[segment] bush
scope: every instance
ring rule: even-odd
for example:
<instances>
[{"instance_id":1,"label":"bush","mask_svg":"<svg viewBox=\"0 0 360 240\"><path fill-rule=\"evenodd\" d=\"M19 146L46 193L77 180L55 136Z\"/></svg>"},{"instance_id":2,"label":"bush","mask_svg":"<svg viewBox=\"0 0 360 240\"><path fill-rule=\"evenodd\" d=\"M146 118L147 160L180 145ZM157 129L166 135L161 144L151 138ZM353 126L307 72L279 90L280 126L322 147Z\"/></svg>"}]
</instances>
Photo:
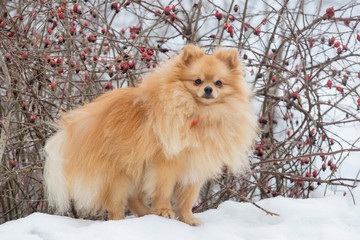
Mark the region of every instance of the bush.
<instances>
[{"instance_id":1,"label":"bush","mask_svg":"<svg viewBox=\"0 0 360 240\"><path fill-rule=\"evenodd\" d=\"M259 135L256 147L251 155L252 171L247 175L239 178L232 176L224 169L224 173L219 179L208 182L202 191L195 211L202 211L216 206L229 198L243 200L242 195L254 200L279 196L306 198L320 184L354 187L357 180L340 178L337 170L351 152L359 150L358 136L344 140L337 127L344 127L359 123L360 49L359 20L353 13L359 11L359 3L339 4L335 6L322 6L326 1L315 2L310 1L275 3L271 5L261 2L254 5L247 0L241 1L172 1L170 5L165 1L54 1L38 0L34 1L1 1L0 30L1 135L0 142L1 179L0 190L0 223L25 216L35 211L49 212L42 185L43 147L45 140L55 132L49 123L58 118L61 112L70 110L91 101L104 92L116 88L137 85L144 74L156 67L160 60L165 59L188 43L194 43L204 47L209 54L217 46L237 48L246 66L247 78L253 85L255 94L254 104L262 131Z\"/></svg>"}]
</instances>

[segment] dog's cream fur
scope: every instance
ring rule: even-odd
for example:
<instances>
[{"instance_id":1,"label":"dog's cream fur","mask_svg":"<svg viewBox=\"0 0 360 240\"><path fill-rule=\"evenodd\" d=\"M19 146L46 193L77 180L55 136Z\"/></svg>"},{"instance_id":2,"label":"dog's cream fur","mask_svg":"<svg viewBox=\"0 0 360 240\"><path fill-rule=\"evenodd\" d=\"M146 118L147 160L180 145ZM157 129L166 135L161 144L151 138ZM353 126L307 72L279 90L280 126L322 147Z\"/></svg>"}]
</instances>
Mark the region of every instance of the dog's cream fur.
<instances>
[{"instance_id":1,"label":"dog's cream fur","mask_svg":"<svg viewBox=\"0 0 360 240\"><path fill-rule=\"evenodd\" d=\"M149 74L139 87L119 89L104 94L91 103L64 114L58 123L60 127L57 133L49 139L45 147L46 159L44 174L46 187L50 204L62 212L69 209L71 198L74 202L77 209L92 211L102 208L108 210L110 219L124 219L124 210L127 205L135 215L141 216L152 212L159 215L172 218L176 216L173 209L181 221L196 226L202 222L193 216L191 209L198 196L199 190L205 181L221 173L223 167L227 165L234 173L241 174L248 170L249 165L247 155L256 135L256 121L250 106L251 91L244 79L244 73L235 50L216 50L213 55L205 55L204 50L188 44L181 54L167 61L158 69ZM211 86L213 90L211 99L203 98L204 86ZM219 87L213 83L220 79L224 84ZM193 84L196 79L202 79L202 85ZM152 209L147 208L149 199Z\"/></svg>"}]
</instances>

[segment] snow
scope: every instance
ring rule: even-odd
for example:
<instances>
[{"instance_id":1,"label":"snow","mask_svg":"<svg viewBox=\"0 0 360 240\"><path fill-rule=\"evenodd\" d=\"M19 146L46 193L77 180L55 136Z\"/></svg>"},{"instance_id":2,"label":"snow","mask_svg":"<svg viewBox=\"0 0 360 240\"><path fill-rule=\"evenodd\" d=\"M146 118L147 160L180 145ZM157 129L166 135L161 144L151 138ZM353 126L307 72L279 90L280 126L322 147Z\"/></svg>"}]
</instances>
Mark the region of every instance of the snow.
<instances>
[{"instance_id":1,"label":"snow","mask_svg":"<svg viewBox=\"0 0 360 240\"><path fill-rule=\"evenodd\" d=\"M360 205L354 205L353 201L360 202L360 187L353 190L354 200L350 193L345 196L331 192L324 198L319 190L314 193L311 199L294 199L279 197L262 200L257 203L266 209L280 214L280 217L267 215L249 203L243 203L228 201L223 203L216 209L210 210L195 215L204 221L203 225L196 227L192 227L176 220L172 220L152 215L139 218L129 217L125 220L113 221L102 221L80 220L67 217L36 213L24 218L0 225L0 240L59 240L64 239L68 240L123 239L137 240L142 239L156 240L169 239L175 240L182 239L190 240L195 239L232 239L236 240L249 239L265 239L269 240L274 239L280 240L285 239L310 239L315 240L319 239L334 240L341 239L352 240L359 239L360 233Z\"/></svg>"}]
</instances>

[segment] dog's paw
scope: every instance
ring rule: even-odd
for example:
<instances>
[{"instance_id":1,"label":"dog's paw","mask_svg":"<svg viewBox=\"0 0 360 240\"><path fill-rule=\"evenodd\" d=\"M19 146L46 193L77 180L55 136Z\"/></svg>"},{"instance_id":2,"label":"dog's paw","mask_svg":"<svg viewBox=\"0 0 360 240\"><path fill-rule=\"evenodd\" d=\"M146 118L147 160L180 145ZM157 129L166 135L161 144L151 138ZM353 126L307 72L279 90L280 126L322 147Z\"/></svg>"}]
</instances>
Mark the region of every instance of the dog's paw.
<instances>
[{"instance_id":1,"label":"dog's paw","mask_svg":"<svg viewBox=\"0 0 360 240\"><path fill-rule=\"evenodd\" d=\"M194 226L198 226L203 224L202 220L193 216L191 217L184 218L180 217L179 220L189 225Z\"/></svg>"},{"instance_id":2,"label":"dog's paw","mask_svg":"<svg viewBox=\"0 0 360 240\"><path fill-rule=\"evenodd\" d=\"M156 215L171 219L174 219L176 215L175 214L171 209L163 208L161 209L156 209L154 212Z\"/></svg>"}]
</instances>

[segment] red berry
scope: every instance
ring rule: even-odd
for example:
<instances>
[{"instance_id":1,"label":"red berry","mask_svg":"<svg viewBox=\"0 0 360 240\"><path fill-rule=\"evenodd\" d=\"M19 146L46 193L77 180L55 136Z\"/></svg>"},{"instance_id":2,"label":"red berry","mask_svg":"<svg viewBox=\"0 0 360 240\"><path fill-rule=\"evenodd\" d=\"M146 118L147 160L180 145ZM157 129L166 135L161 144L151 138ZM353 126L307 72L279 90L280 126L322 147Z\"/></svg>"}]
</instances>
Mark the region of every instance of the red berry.
<instances>
[{"instance_id":1,"label":"red berry","mask_svg":"<svg viewBox=\"0 0 360 240\"><path fill-rule=\"evenodd\" d=\"M235 5L234 7L234 11L237 12L238 10L238 5Z\"/></svg>"},{"instance_id":2,"label":"red berry","mask_svg":"<svg viewBox=\"0 0 360 240\"><path fill-rule=\"evenodd\" d=\"M267 124L267 119L265 117L261 117L258 121L259 121L259 123L263 124Z\"/></svg>"},{"instance_id":3,"label":"red berry","mask_svg":"<svg viewBox=\"0 0 360 240\"><path fill-rule=\"evenodd\" d=\"M149 49L148 48L147 53L149 56L153 56L153 51Z\"/></svg>"},{"instance_id":4,"label":"red berry","mask_svg":"<svg viewBox=\"0 0 360 240\"><path fill-rule=\"evenodd\" d=\"M358 105L360 105L360 99L359 97L357 101Z\"/></svg>"},{"instance_id":5,"label":"red berry","mask_svg":"<svg viewBox=\"0 0 360 240\"><path fill-rule=\"evenodd\" d=\"M357 40L360 41L360 35L358 33L357 36Z\"/></svg>"},{"instance_id":6,"label":"red berry","mask_svg":"<svg viewBox=\"0 0 360 240\"><path fill-rule=\"evenodd\" d=\"M309 178L311 176L309 172L306 172L305 177Z\"/></svg>"},{"instance_id":7,"label":"red berry","mask_svg":"<svg viewBox=\"0 0 360 240\"><path fill-rule=\"evenodd\" d=\"M326 13L329 13L334 12L334 7L331 7L326 9Z\"/></svg>"},{"instance_id":8,"label":"red berry","mask_svg":"<svg viewBox=\"0 0 360 240\"><path fill-rule=\"evenodd\" d=\"M0 27L5 27L6 26L6 22L4 21L2 21L0 25L2 26Z\"/></svg>"},{"instance_id":9,"label":"red berry","mask_svg":"<svg viewBox=\"0 0 360 240\"><path fill-rule=\"evenodd\" d=\"M337 49L337 53L340 54L342 53L342 49L340 47Z\"/></svg>"},{"instance_id":10,"label":"red berry","mask_svg":"<svg viewBox=\"0 0 360 240\"><path fill-rule=\"evenodd\" d=\"M305 159L303 157L300 161L301 165L304 165L305 163Z\"/></svg>"},{"instance_id":11,"label":"red berry","mask_svg":"<svg viewBox=\"0 0 360 240\"><path fill-rule=\"evenodd\" d=\"M33 123L35 122L35 115L33 114L31 114L30 118L30 122Z\"/></svg>"},{"instance_id":12,"label":"red berry","mask_svg":"<svg viewBox=\"0 0 360 240\"><path fill-rule=\"evenodd\" d=\"M233 31L233 27L231 26L232 25L228 26L227 30L229 33Z\"/></svg>"},{"instance_id":13,"label":"red berry","mask_svg":"<svg viewBox=\"0 0 360 240\"><path fill-rule=\"evenodd\" d=\"M265 24L267 20L267 18L265 18L262 20L262 24Z\"/></svg>"},{"instance_id":14,"label":"red berry","mask_svg":"<svg viewBox=\"0 0 360 240\"><path fill-rule=\"evenodd\" d=\"M135 26L134 25L133 30L136 34L139 34L139 30L140 30L139 26Z\"/></svg>"},{"instance_id":15,"label":"red berry","mask_svg":"<svg viewBox=\"0 0 360 240\"><path fill-rule=\"evenodd\" d=\"M56 63L54 59L51 59L50 62L49 62L52 67L55 67Z\"/></svg>"},{"instance_id":16,"label":"red berry","mask_svg":"<svg viewBox=\"0 0 360 240\"><path fill-rule=\"evenodd\" d=\"M342 93L343 93L343 88L339 86L337 86L336 89L338 91Z\"/></svg>"},{"instance_id":17,"label":"red berry","mask_svg":"<svg viewBox=\"0 0 360 240\"><path fill-rule=\"evenodd\" d=\"M314 136L315 132L315 129L312 129L309 133L310 138L311 137Z\"/></svg>"},{"instance_id":18,"label":"red berry","mask_svg":"<svg viewBox=\"0 0 360 240\"><path fill-rule=\"evenodd\" d=\"M298 97L298 92L296 91L292 93L292 96L295 101Z\"/></svg>"},{"instance_id":19,"label":"red berry","mask_svg":"<svg viewBox=\"0 0 360 240\"><path fill-rule=\"evenodd\" d=\"M106 32L106 30L104 26L101 31L104 35Z\"/></svg>"},{"instance_id":20,"label":"red berry","mask_svg":"<svg viewBox=\"0 0 360 240\"><path fill-rule=\"evenodd\" d=\"M62 61L59 57L56 62L57 64L61 64Z\"/></svg>"},{"instance_id":21,"label":"red berry","mask_svg":"<svg viewBox=\"0 0 360 240\"><path fill-rule=\"evenodd\" d=\"M218 12L220 11L216 11L215 13L215 17L220 21L223 16L223 14L221 13Z\"/></svg>"},{"instance_id":22,"label":"red berry","mask_svg":"<svg viewBox=\"0 0 360 240\"><path fill-rule=\"evenodd\" d=\"M46 59L49 63L51 59L50 56L47 56Z\"/></svg>"},{"instance_id":23,"label":"red berry","mask_svg":"<svg viewBox=\"0 0 360 240\"><path fill-rule=\"evenodd\" d=\"M316 39L311 39L310 44L310 48L312 48L314 46L315 40Z\"/></svg>"},{"instance_id":24,"label":"red berry","mask_svg":"<svg viewBox=\"0 0 360 240\"><path fill-rule=\"evenodd\" d=\"M114 88L112 84L109 82L105 84L105 89L113 89Z\"/></svg>"},{"instance_id":25,"label":"red berry","mask_svg":"<svg viewBox=\"0 0 360 240\"><path fill-rule=\"evenodd\" d=\"M6 53L5 57L7 61L10 61L11 59L11 54L10 53Z\"/></svg>"},{"instance_id":26,"label":"red berry","mask_svg":"<svg viewBox=\"0 0 360 240\"><path fill-rule=\"evenodd\" d=\"M322 165L322 170L325 171L326 170L326 166L324 162Z\"/></svg>"},{"instance_id":27,"label":"red berry","mask_svg":"<svg viewBox=\"0 0 360 240\"><path fill-rule=\"evenodd\" d=\"M134 69L135 68L135 64L132 62L128 62L128 66L130 69Z\"/></svg>"},{"instance_id":28,"label":"red berry","mask_svg":"<svg viewBox=\"0 0 360 240\"><path fill-rule=\"evenodd\" d=\"M216 38L216 36L217 35L213 34L209 36L212 38Z\"/></svg>"},{"instance_id":29,"label":"red berry","mask_svg":"<svg viewBox=\"0 0 360 240\"><path fill-rule=\"evenodd\" d=\"M259 27L257 27L254 32L254 34L258 36L259 34L260 36L261 28Z\"/></svg>"},{"instance_id":30,"label":"red berry","mask_svg":"<svg viewBox=\"0 0 360 240\"><path fill-rule=\"evenodd\" d=\"M335 164L331 164L330 167L331 170L335 170L334 169L336 170L336 165Z\"/></svg>"},{"instance_id":31,"label":"red berry","mask_svg":"<svg viewBox=\"0 0 360 240\"><path fill-rule=\"evenodd\" d=\"M166 6L164 10L164 13L167 15L171 14L170 13L170 7L168 6Z\"/></svg>"},{"instance_id":32,"label":"red berry","mask_svg":"<svg viewBox=\"0 0 360 240\"><path fill-rule=\"evenodd\" d=\"M11 160L9 161L12 167L16 166L15 165L15 161L13 160Z\"/></svg>"},{"instance_id":33,"label":"red berry","mask_svg":"<svg viewBox=\"0 0 360 240\"><path fill-rule=\"evenodd\" d=\"M314 170L313 173L313 177L316 177L318 173L317 174L317 170Z\"/></svg>"},{"instance_id":34,"label":"red berry","mask_svg":"<svg viewBox=\"0 0 360 240\"><path fill-rule=\"evenodd\" d=\"M338 47L340 46L340 42L338 41L336 42L335 43L333 47L337 48Z\"/></svg>"},{"instance_id":35,"label":"red berry","mask_svg":"<svg viewBox=\"0 0 360 240\"><path fill-rule=\"evenodd\" d=\"M95 42L96 41L96 37L94 35L90 34L87 38L88 41L91 42Z\"/></svg>"},{"instance_id":36,"label":"red berry","mask_svg":"<svg viewBox=\"0 0 360 240\"><path fill-rule=\"evenodd\" d=\"M176 10L176 8L174 4L172 7L172 11L175 12Z\"/></svg>"},{"instance_id":37,"label":"red berry","mask_svg":"<svg viewBox=\"0 0 360 240\"><path fill-rule=\"evenodd\" d=\"M324 19L330 18L334 17L334 8L332 7L327 9L326 10L326 14L324 15Z\"/></svg>"},{"instance_id":38,"label":"red berry","mask_svg":"<svg viewBox=\"0 0 360 240\"><path fill-rule=\"evenodd\" d=\"M51 85L51 89L54 90L56 86L55 82L52 82Z\"/></svg>"},{"instance_id":39,"label":"red berry","mask_svg":"<svg viewBox=\"0 0 360 240\"><path fill-rule=\"evenodd\" d=\"M118 3L117 2L113 2L115 3L112 3L111 8L113 10L117 8L118 7Z\"/></svg>"},{"instance_id":40,"label":"red berry","mask_svg":"<svg viewBox=\"0 0 360 240\"><path fill-rule=\"evenodd\" d=\"M227 29L228 27L228 23L224 23L224 28Z\"/></svg>"},{"instance_id":41,"label":"red berry","mask_svg":"<svg viewBox=\"0 0 360 240\"><path fill-rule=\"evenodd\" d=\"M327 82L327 85L330 89L332 86L332 81L329 79Z\"/></svg>"},{"instance_id":42,"label":"red berry","mask_svg":"<svg viewBox=\"0 0 360 240\"><path fill-rule=\"evenodd\" d=\"M248 27L249 25L247 21L244 25L244 31L247 31L248 29Z\"/></svg>"},{"instance_id":43,"label":"red berry","mask_svg":"<svg viewBox=\"0 0 360 240\"><path fill-rule=\"evenodd\" d=\"M44 48L47 48L50 42L49 39L46 39L44 43Z\"/></svg>"},{"instance_id":44,"label":"red berry","mask_svg":"<svg viewBox=\"0 0 360 240\"><path fill-rule=\"evenodd\" d=\"M73 8L73 12L76 13L77 13L78 9L78 5L76 4L74 4Z\"/></svg>"}]
</instances>

